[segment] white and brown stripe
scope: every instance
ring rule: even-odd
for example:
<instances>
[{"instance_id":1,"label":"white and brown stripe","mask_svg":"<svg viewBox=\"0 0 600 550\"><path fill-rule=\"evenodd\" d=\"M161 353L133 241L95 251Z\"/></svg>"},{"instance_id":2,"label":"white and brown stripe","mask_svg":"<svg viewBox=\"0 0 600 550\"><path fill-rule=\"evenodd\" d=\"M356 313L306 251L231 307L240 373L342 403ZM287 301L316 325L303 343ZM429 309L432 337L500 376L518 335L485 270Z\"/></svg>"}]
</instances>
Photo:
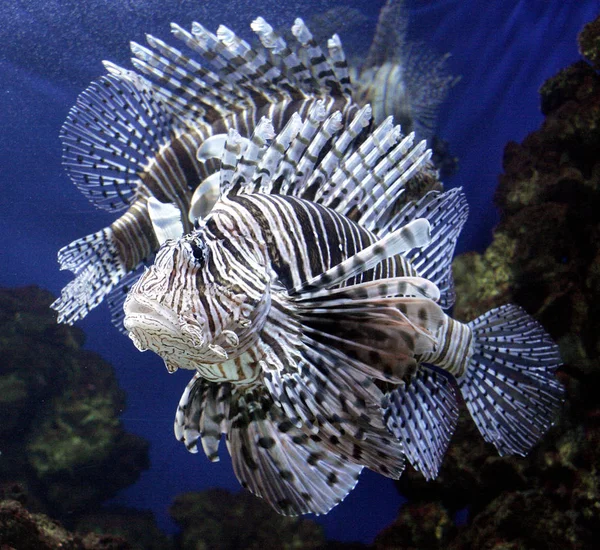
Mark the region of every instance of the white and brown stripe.
<instances>
[{"instance_id":1,"label":"white and brown stripe","mask_svg":"<svg viewBox=\"0 0 600 550\"><path fill-rule=\"evenodd\" d=\"M420 357L420 361L433 364L446 370L458 379L464 373L468 365L473 352L472 350L473 332L469 326L453 319L449 316L445 316L445 321L437 334L438 346L433 352L424 354Z\"/></svg>"}]
</instances>

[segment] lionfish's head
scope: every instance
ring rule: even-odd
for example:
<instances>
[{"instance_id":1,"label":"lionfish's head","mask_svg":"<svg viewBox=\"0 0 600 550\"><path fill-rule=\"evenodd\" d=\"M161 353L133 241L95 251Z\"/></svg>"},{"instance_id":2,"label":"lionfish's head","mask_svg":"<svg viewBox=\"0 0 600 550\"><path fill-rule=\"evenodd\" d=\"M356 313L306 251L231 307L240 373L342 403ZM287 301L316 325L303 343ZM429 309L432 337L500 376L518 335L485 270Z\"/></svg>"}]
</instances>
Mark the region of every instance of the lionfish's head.
<instances>
[{"instance_id":1,"label":"lionfish's head","mask_svg":"<svg viewBox=\"0 0 600 550\"><path fill-rule=\"evenodd\" d=\"M225 243L204 238L202 231L197 231L178 240L168 240L161 247L152 266L146 271L130 290L124 305L125 316L124 325L136 347L142 351L150 349L162 357L169 372L174 372L177 368L194 369L207 364L219 364L239 356L255 342L265 322L270 306L270 275L256 249L247 241L229 241Z\"/></svg>"}]
</instances>

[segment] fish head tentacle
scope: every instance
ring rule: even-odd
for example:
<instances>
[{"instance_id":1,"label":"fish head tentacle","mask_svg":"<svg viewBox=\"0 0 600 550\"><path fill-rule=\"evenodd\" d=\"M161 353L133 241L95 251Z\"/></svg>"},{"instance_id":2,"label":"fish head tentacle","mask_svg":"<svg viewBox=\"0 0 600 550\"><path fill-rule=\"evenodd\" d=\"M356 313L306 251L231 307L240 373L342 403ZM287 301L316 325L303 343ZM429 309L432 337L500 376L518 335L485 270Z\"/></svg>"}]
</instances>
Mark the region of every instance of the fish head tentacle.
<instances>
[{"instance_id":1,"label":"fish head tentacle","mask_svg":"<svg viewBox=\"0 0 600 550\"><path fill-rule=\"evenodd\" d=\"M132 341L140 351L151 350L162 357L169 372L173 372L179 368L195 370L211 365L217 366L242 355L255 343L265 323L271 303L271 274L258 247L242 237L229 239L226 245L200 229L177 240L167 240L159 250L154 264L146 270L129 292L124 305L125 317L124 324Z\"/></svg>"}]
</instances>

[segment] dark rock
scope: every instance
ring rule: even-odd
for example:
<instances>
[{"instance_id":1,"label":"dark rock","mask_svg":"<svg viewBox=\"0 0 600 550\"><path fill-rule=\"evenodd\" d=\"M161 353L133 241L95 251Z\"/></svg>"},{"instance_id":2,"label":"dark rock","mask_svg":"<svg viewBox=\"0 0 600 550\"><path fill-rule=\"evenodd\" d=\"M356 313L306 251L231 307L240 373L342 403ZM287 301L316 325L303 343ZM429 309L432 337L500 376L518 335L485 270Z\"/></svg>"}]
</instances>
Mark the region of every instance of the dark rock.
<instances>
[{"instance_id":1,"label":"dark rock","mask_svg":"<svg viewBox=\"0 0 600 550\"><path fill-rule=\"evenodd\" d=\"M241 548L252 550L320 549L326 547L322 528L313 521L299 517L280 516L266 503L248 492L242 492L233 494L221 489L212 489L207 491L178 495L170 509L170 514L182 530L179 539L179 548L186 550L208 549L215 550L232 550Z\"/></svg>"},{"instance_id":2,"label":"dark rock","mask_svg":"<svg viewBox=\"0 0 600 550\"><path fill-rule=\"evenodd\" d=\"M173 550L175 547L172 540L163 534L158 528L153 514L149 511L141 511L124 508L100 509L96 513L87 514L78 519L75 532L93 534L100 536L109 535L126 540L132 550Z\"/></svg>"},{"instance_id":3,"label":"dark rock","mask_svg":"<svg viewBox=\"0 0 600 550\"><path fill-rule=\"evenodd\" d=\"M0 549L31 550L127 550L131 548L123 538L102 535L89 534L82 536L69 532L59 523L42 514L33 514L27 511L19 502L12 500L2 500L0 504Z\"/></svg>"},{"instance_id":4,"label":"dark rock","mask_svg":"<svg viewBox=\"0 0 600 550\"><path fill-rule=\"evenodd\" d=\"M453 520L447 509L442 504L435 502L427 503L413 503L403 506L395 522L378 535L373 545L375 550L385 550L396 548L406 550L433 549L445 549L457 530Z\"/></svg>"},{"instance_id":5,"label":"dark rock","mask_svg":"<svg viewBox=\"0 0 600 550\"><path fill-rule=\"evenodd\" d=\"M80 329L56 324L56 314L49 307L54 298L49 293L36 287L25 287L16 289L0 289L0 351L3 359L0 369L0 445L2 452L0 467L0 486L20 486L24 489L19 501L28 503L34 510L51 512L56 518L71 520L81 510L98 505L121 489L136 481L141 471L148 467L148 443L136 436L126 433L119 418L125 406L124 393L119 387L112 367L96 354L81 348L85 337Z\"/></svg>"},{"instance_id":6,"label":"dark rock","mask_svg":"<svg viewBox=\"0 0 600 550\"><path fill-rule=\"evenodd\" d=\"M583 57L584 57L592 64L595 69L600 70L600 19L596 19L586 25L578 37L579 51Z\"/></svg>"}]
</instances>

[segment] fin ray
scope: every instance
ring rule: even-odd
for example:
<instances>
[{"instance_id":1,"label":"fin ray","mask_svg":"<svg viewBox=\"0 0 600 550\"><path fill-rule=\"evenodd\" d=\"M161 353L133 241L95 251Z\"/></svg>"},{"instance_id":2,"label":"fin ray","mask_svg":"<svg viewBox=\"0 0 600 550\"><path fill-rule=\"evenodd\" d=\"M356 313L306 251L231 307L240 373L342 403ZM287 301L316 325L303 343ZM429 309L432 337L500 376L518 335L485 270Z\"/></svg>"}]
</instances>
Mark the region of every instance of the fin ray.
<instances>
[{"instance_id":1,"label":"fin ray","mask_svg":"<svg viewBox=\"0 0 600 550\"><path fill-rule=\"evenodd\" d=\"M540 325L518 306L506 305L488 312L469 324L474 334L473 350L470 362L464 374L459 379L459 386L469 410L485 440L494 444L501 455L512 454L526 455L542 435L551 426L555 415L562 402L564 389L553 374L561 363L558 347L553 343Z\"/></svg>"},{"instance_id":2,"label":"fin ray","mask_svg":"<svg viewBox=\"0 0 600 550\"><path fill-rule=\"evenodd\" d=\"M409 384L402 385L387 394L382 405L387 426L394 435L402 442L408 459L413 466L422 473L427 480L434 479L437 475L458 419L458 409L454 387L448 377L426 365L422 365Z\"/></svg>"}]
</instances>

